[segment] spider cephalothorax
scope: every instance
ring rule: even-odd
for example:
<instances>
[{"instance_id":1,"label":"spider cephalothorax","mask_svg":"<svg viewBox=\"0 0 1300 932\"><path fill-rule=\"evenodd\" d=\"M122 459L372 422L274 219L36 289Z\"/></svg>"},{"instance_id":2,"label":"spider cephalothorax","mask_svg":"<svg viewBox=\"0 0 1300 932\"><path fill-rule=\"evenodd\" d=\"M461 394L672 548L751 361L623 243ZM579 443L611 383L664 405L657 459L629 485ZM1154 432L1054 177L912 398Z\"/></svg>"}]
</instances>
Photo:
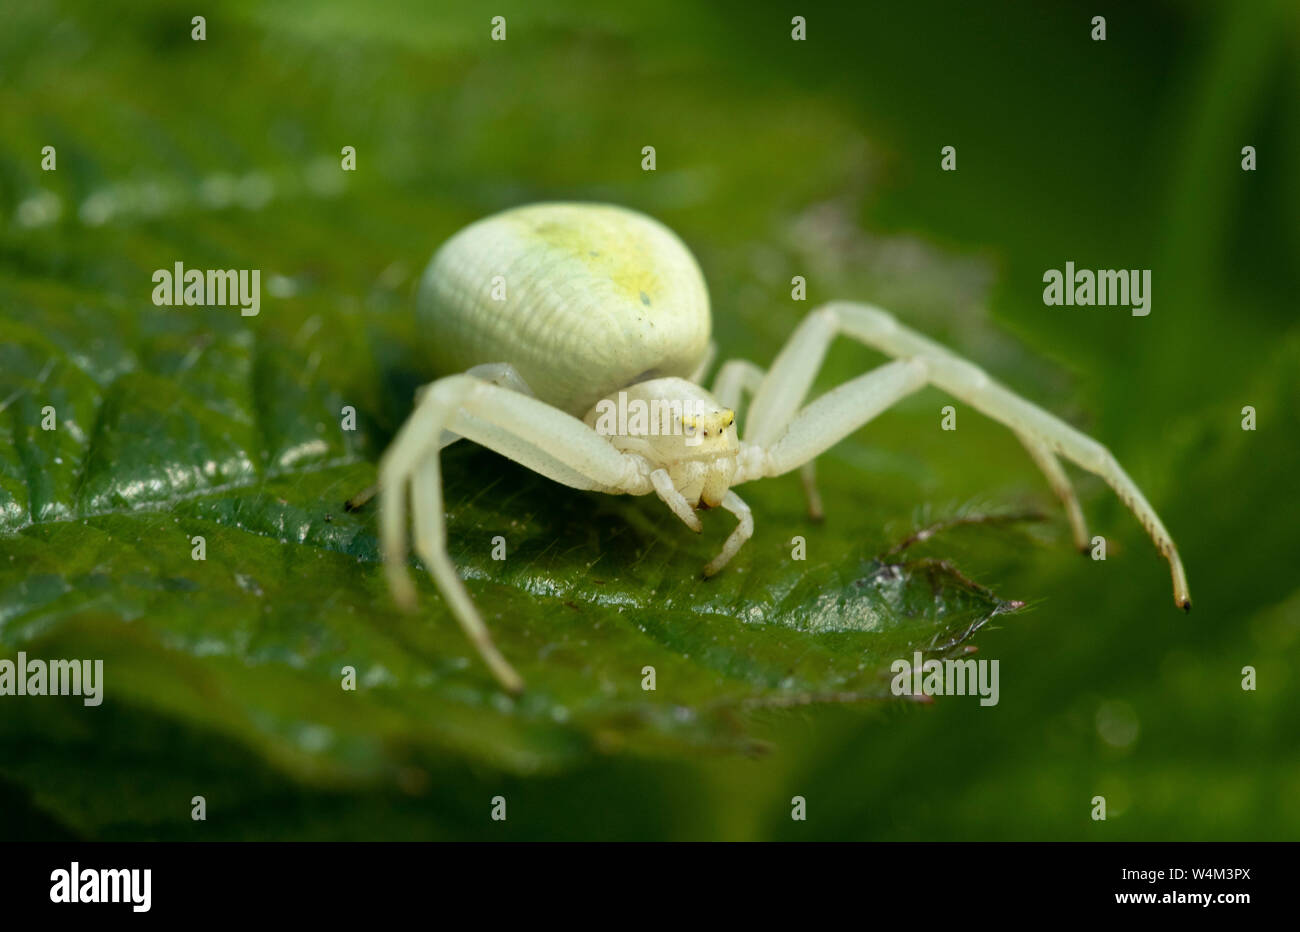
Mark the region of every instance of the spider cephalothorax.
<instances>
[{"instance_id":1,"label":"spider cephalothorax","mask_svg":"<svg viewBox=\"0 0 1300 932\"><path fill-rule=\"evenodd\" d=\"M720 404L709 392L690 381L675 377L665 377L642 381L617 392L618 397L602 399L583 420L617 450L642 457L652 469L651 480L659 469L666 471L669 485L690 508L719 508L734 479L740 446L734 425L736 413ZM693 515L685 521L698 531L700 522Z\"/></svg>"}]
</instances>

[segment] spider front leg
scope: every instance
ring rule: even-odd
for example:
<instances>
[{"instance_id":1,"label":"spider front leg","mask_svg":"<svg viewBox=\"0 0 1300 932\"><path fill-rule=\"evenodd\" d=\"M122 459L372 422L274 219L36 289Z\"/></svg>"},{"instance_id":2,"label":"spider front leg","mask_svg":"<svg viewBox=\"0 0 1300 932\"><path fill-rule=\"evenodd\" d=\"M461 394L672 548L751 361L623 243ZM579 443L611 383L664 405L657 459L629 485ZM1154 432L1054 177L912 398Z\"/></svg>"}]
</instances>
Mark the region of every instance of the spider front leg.
<instances>
[{"instance_id":1,"label":"spider front leg","mask_svg":"<svg viewBox=\"0 0 1300 932\"><path fill-rule=\"evenodd\" d=\"M523 680L499 652L448 556L439 460L440 445L446 430L488 447L553 480L575 488L615 493L646 494L652 489L642 460L616 451L604 438L575 418L536 399L464 374L435 381L422 393L418 406L380 462L382 552L395 601L406 609L414 605L415 593L406 569L406 496L410 482L417 551L457 620L501 685L513 693L523 689Z\"/></svg>"},{"instance_id":2,"label":"spider front leg","mask_svg":"<svg viewBox=\"0 0 1300 932\"><path fill-rule=\"evenodd\" d=\"M908 395L926 386L928 374L926 362L918 358L894 361L853 379L820 396L789 422L782 435L771 445L746 442L736 483L763 477L780 475L802 466ZM758 436L766 436L759 423Z\"/></svg>"},{"instance_id":3,"label":"spider front leg","mask_svg":"<svg viewBox=\"0 0 1300 932\"><path fill-rule=\"evenodd\" d=\"M705 566L703 574L706 578L716 574L726 565L752 535L753 529L752 513L747 504L730 489L721 500L720 506L734 515L739 523L727 539L721 552ZM680 520L698 534L703 530L703 526L694 508L674 485L668 470L660 468L652 471L649 478L658 496Z\"/></svg>"},{"instance_id":4,"label":"spider front leg","mask_svg":"<svg viewBox=\"0 0 1300 932\"><path fill-rule=\"evenodd\" d=\"M761 368L748 360L732 359L723 364L716 377L711 392L724 407L738 411L745 394L754 396L761 386L765 375ZM816 484L815 461L810 460L801 466L801 478L805 493L810 519L820 522L824 519L824 511L821 497ZM746 424L751 423L747 417Z\"/></svg>"},{"instance_id":5,"label":"spider front leg","mask_svg":"<svg viewBox=\"0 0 1300 932\"><path fill-rule=\"evenodd\" d=\"M923 362L927 380L1008 427L1030 442L1030 450L1056 487L1064 477L1050 456L1061 455L1104 479L1134 513L1170 565L1175 603L1189 611L1191 604L1184 568L1170 535L1152 507L1106 447L994 381L984 371L935 342L899 324L892 316L872 306L835 302L810 313L779 354L752 404L749 427L754 431L753 442L767 449L774 458L783 445L790 450L789 436L808 432L800 426L817 402L791 424L832 339L840 332L897 359ZM1076 537L1082 528L1081 518L1075 524ZM1070 491L1066 507L1074 498Z\"/></svg>"},{"instance_id":6,"label":"spider front leg","mask_svg":"<svg viewBox=\"0 0 1300 932\"><path fill-rule=\"evenodd\" d=\"M721 552L705 566L703 573L704 577L710 577L721 571L749 539L752 535L754 525L751 511L747 504L733 491L729 490L722 500L721 507L733 514L738 520L737 526L729 536Z\"/></svg>"},{"instance_id":7,"label":"spider front leg","mask_svg":"<svg viewBox=\"0 0 1300 932\"><path fill-rule=\"evenodd\" d=\"M688 528L697 533L702 533L703 526L693 507L673 484L671 477L666 469L660 468L651 472L650 480L659 498Z\"/></svg>"}]
</instances>

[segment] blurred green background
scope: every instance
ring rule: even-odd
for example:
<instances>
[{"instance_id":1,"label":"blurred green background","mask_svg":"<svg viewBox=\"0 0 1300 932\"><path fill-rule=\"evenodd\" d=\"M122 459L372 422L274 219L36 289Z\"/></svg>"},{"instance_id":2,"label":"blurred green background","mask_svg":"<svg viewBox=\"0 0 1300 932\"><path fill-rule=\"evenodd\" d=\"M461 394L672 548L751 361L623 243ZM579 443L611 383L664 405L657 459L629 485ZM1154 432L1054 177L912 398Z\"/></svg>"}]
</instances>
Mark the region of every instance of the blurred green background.
<instances>
[{"instance_id":1,"label":"blurred green background","mask_svg":"<svg viewBox=\"0 0 1300 932\"><path fill-rule=\"evenodd\" d=\"M0 656L105 657L106 704L90 711L71 700L0 699L0 838L1293 839L1300 835L1300 588L1295 561L1300 262L1300 10L1288 2L798 4L350 3L9 3L0 24ZM515 706L493 691L426 582L419 616L394 612L375 562L374 515L343 516L338 504L366 483L422 378L410 316L412 283L436 246L465 223L501 208L550 198L613 201L660 217L696 251L710 284L720 353L768 364L806 309L833 298L872 300L1109 445L1159 511L1185 555L1196 610L1175 612L1163 562L1101 481L1073 471L1092 531L1110 542L1104 564L1077 556L1058 508L1011 433L963 409L955 434L937 430L943 394L927 390L856 434L818 462L828 521L808 525L794 476L745 489L758 525L747 554L709 590L694 575L727 531L715 518L700 541L651 504L560 491L483 451L457 448L446 457L452 548L499 640L537 689ZM901 617L942 630L978 617L978 656L1001 660L1001 704L952 697L924 705L866 699L877 668L855 658ZM262 268L262 313L151 306L151 272L177 261L195 268ZM1152 269L1152 314L1042 304L1042 274L1071 260L1079 267ZM1044 514L959 528L928 540L897 593L859 593L872 563L915 528L956 515ZM819 385L832 385L881 361L861 347L836 345ZM504 528L518 557L495 568L481 544ZM76 427L50 435L35 426L46 403ZM658 695L639 695L640 664L661 670ZM363 691L342 693L337 670L356 664ZM787 559L791 534L808 537L808 566ZM208 536L208 562L189 560L190 534ZM334 423L353 404L362 429L346 435ZM789 300L794 274L808 277L808 304ZM508 822L487 819L496 794L509 799ZM790 41L793 14L807 17L808 41ZM489 41L491 16L507 18L507 41ZM344 145L356 146L357 172L338 171ZM957 147L957 172L938 170L945 145ZM190 797L202 794L209 820L191 822ZM790 820L792 796L807 798L808 821ZM1108 821L1090 819L1093 796L1108 798ZM1090 40L1094 15L1107 16L1107 41ZM642 146L656 146L657 171L641 171ZM1243 145L1257 148L1258 170L1241 171ZM40 170L45 145L57 147L58 171ZM1257 408L1258 430L1241 430L1242 406ZM206 41L190 39L194 14L206 16ZM1240 688L1245 665L1257 669L1258 690Z\"/></svg>"}]
</instances>

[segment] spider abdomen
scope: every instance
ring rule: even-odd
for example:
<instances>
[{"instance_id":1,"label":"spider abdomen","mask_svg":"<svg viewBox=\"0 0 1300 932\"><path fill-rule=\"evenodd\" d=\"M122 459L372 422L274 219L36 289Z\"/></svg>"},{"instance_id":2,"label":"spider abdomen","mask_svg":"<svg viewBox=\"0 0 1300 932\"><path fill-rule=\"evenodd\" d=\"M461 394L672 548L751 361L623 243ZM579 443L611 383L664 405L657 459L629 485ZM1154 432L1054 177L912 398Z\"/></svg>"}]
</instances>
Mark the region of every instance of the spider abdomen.
<instances>
[{"instance_id":1,"label":"spider abdomen","mask_svg":"<svg viewBox=\"0 0 1300 932\"><path fill-rule=\"evenodd\" d=\"M480 364L505 362L513 366L539 399L579 417L609 393L643 379L668 376L689 377L706 355L711 325L707 288L695 258L673 232L648 216L623 208L599 204L551 203L516 208L485 218L459 231L436 252L420 283L417 312L435 375L458 373Z\"/></svg>"}]
</instances>

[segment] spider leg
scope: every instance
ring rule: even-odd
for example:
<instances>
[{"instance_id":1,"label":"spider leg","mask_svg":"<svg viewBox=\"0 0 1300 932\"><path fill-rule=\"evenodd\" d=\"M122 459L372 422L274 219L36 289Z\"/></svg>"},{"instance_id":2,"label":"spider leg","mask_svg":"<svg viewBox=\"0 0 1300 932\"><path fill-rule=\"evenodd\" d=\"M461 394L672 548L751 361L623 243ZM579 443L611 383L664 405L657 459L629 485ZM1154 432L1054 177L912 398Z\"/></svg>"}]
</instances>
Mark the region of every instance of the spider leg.
<instances>
[{"instance_id":1,"label":"spider leg","mask_svg":"<svg viewBox=\"0 0 1300 932\"><path fill-rule=\"evenodd\" d=\"M412 490L417 550L452 612L499 681L507 689L517 692L523 683L495 649L479 615L452 566L447 550L439 465L439 440L446 429L490 448L551 479L576 488L626 494L647 494L651 489L647 467L639 457L618 452L606 440L581 421L534 398L464 375L453 375L430 384L380 463L381 510L380 515L382 550L392 592L400 606L413 607L416 595L406 569L406 510L408 485Z\"/></svg>"},{"instance_id":2,"label":"spider leg","mask_svg":"<svg viewBox=\"0 0 1300 932\"><path fill-rule=\"evenodd\" d=\"M840 332L891 357L923 361L928 381L1033 442L1029 449L1060 495L1062 487L1049 462L1034 455L1039 450L1068 459L1105 480L1136 516L1170 566L1176 604L1190 611L1190 598L1184 569L1174 543L1154 509L1106 447L994 381L987 373L933 341L901 325L889 314L867 305L837 302L813 311L797 329L774 362L751 406L747 440L773 455L790 440L782 434L797 434L807 412L794 419L832 340ZM1071 518L1078 536L1083 521Z\"/></svg>"},{"instance_id":3,"label":"spider leg","mask_svg":"<svg viewBox=\"0 0 1300 932\"><path fill-rule=\"evenodd\" d=\"M719 369L712 386L711 393L723 406L738 412L745 393L752 395L757 392L763 381L765 374L762 368L745 359L732 359L725 362Z\"/></svg>"},{"instance_id":4,"label":"spider leg","mask_svg":"<svg viewBox=\"0 0 1300 932\"><path fill-rule=\"evenodd\" d=\"M1018 430L1017 435L1033 460L1046 477L1054 492L1061 501L1066 511L1076 548L1085 553L1088 553L1090 539L1080 505L1072 486L1061 465L1049 446Z\"/></svg>"},{"instance_id":5,"label":"spider leg","mask_svg":"<svg viewBox=\"0 0 1300 932\"><path fill-rule=\"evenodd\" d=\"M729 536L719 554L704 567L703 575L708 578L723 569L752 535L753 531L753 520L750 508L734 491L729 490L723 498L721 506L738 518L738 525Z\"/></svg>"},{"instance_id":6,"label":"spider leg","mask_svg":"<svg viewBox=\"0 0 1300 932\"><path fill-rule=\"evenodd\" d=\"M734 411L739 411L744 395L755 396L762 384L765 374L759 366L745 359L732 359L720 366L711 391L720 404ZM823 521L824 513L821 497L816 485L815 460L810 460L801 467L801 475L810 518L815 521Z\"/></svg>"},{"instance_id":7,"label":"spider leg","mask_svg":"<svg viewBox=\"0 0 1300 932\"><path fill-rule=\"evenodd\" d=\"M512 390L530 397L536 397L529 385L511 364L502 362L476 365L466 370L464 374L498 386ZM443 449L462 438L458 434L445 429L440 436L439 449ZM417 402L420 394L428 386L423 386L417 392Z\"/></svg>"},{"instance_id":8,"label":"spider leg","mask_svg":"<svg viewBox=\"0 0 1300 932\"><path fill-rule=\"evenodd\" d=\"M919 358L893 361L832 389L805 407L775 442L765 447L753 446L762 451L761 474L767 476L781 475L807 463L882 412L927 384L927 363ZM758 477L746 473L741 481Z\"/></svg>"},{"instance_id":9,"label":"spider leg","mask_svg":"<svg viewBox=\"0 0 1300 932\"><path fill-rule=\"evenodd\" d=\"M804 489L808 507L809 517L814 521L819 522L824 520L824 511L822 499L816 484L815 460L808 460L800 469L801 479Z\"/></svg>"},{"instance_id":10,"label":"spider leg","mask_svg":"<svg viewBox=\"0 0 1300 932\"><path fill-rule=\"evenodd\" d=\"M465 374L520 393L533 398L534 394L529 385L511 364L502 362L477 365L466 370ZM375 483L348 499L344 504L345 511L357 511L370 501L379 491L379 484ZM458 434L444 429L440 438L439 449L444 449L461 438ZM424 392L430 386L425 385L416 390L415 399L418 404Z\"/></svg>"},{"instance_id":11,"label":"spider leg","mask_svg":"<svg viewBox=\"0 0 1300 932\"><path fill-rule=\"evenodd\" d=\"M717 354L717 346L715 342L710 340L707 346L705 354L700 363L691 375L690 380L696 384L701 384Z\"/></svg>"},{"instance_id":12,"label":"spider leg","mask_svg":"<svg viewBox=\"0 0 1300 932\"><path fill-rule=\"evenodd\" d=\"M415 549L465 633L500 684L509 692L516 693L523 689L523 680L497 648L447 554L441 497L441 474L438 451L429 451L417 466L412 485L412 506Z\"/></svg>"},{"instance_id":13,"label":"spider leg","mask_svg":"<svg viewBox=\"0 0 1300 932\"><path fill-rule=\"evenodd\" d=\"M650 479L658 496L680 520L692 530L699 534L702 530L702 524L694 509L681 493L674 486L667 470L660 468L651 472Z\"/></svg>"},{"instance_id":14,"label":"spider leg","mask_svg":"<svg viewBox=\"0 0 1300 932\"><path fill-rule=\"evenodd\" d=\"M1018 437L1065 506L1077 549L1086 550L1089 539L1080 506L1070 483L1050 447L1023 432L1017 432ZM800 358L810 374L806 383L794 382L794 388L806 394L829 344L836 332L843 329L837 321L811 320L800 327L812 332L793 336L787 348L799 347L788 356L784 351L773 368L786 359L791 369ZM760 368L742 359L723 365L713 392L722 400L719 390L734 391L737 400L742 389L758 395L764 376ZM802 395L778 410L772 410L771 389L765 399L768 409L755 405L767 428L757 437L746 436L753 442L774 442L777 434L773 427L784 418L792 417L802 399ZM812 460L803 466L803 477L808 494L811 512L817 517L821 513L820 500L814 482ZM753 417L746 424L755 423Z\"/></svg>"}]
</instances>

